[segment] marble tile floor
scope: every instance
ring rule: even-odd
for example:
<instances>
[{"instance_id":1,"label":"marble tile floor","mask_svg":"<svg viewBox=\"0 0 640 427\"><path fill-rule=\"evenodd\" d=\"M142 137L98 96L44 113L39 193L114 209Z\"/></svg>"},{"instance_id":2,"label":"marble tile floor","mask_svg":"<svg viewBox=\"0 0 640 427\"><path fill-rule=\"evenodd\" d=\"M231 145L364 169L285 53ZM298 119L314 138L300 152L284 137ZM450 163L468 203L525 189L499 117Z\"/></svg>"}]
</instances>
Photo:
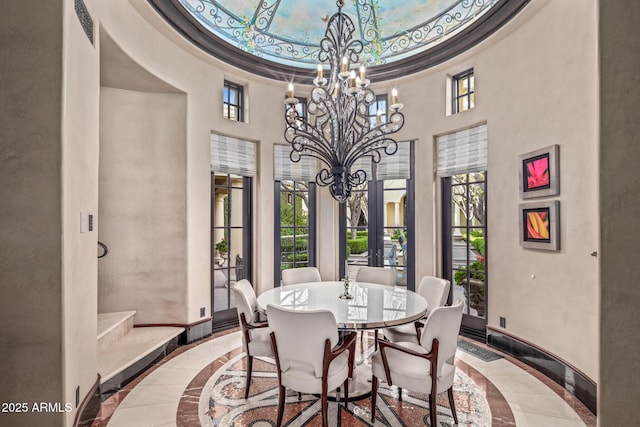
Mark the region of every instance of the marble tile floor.
<instances>
[{"instance_id":1,"label":"marble tile floor","mask_svg":"<svg viewBox=\"0 0 640 427\"><path fill-rule=\"evenodd\" d=\"M236 329L221 333L187 346L183 346L166 357L104 402L93 426L127 427L160 426L275 425L275 395L269 390L274 390L275 370L265 360L262 367L254 362L254 380L249 401L242 400L244 356L242 352L240 332ZM559 427L596 426L596 418L576 399L552 381L525 365L507 356L488 362L459 349L456 356L459 375L454 386L460 425L476 426L485 425L498 426ZM379 426L426 425L425 397L404 390L404 401L399 403L394 388L382 388L378 401L379 415L373 425ZM369 425L370 399L363 399L349 404L349 411L336 403L330 405L330 425L352 426ZM305 395L300 403L293 395L287 401L284 425L316 425L319 421L317 398ZM438 419L441 426L453 425L445 393L438 402ZM231 386L221 387L230 396L220 396L216 381L233 381L234 373L238 380ZM233 411L246 414L233 418L224 415ZM373 344L371 333L367 344ZM482 398L473 400L474 393ZM237 395L235 407L232 398Z\"/></svg>"}]
</instances>

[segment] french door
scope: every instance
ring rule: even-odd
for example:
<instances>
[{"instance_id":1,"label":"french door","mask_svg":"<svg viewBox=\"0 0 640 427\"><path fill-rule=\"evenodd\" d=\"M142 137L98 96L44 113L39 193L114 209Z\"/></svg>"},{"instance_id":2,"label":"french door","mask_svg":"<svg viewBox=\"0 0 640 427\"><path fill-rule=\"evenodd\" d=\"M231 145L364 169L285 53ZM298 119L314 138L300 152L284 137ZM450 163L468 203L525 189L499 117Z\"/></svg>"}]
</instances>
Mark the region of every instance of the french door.
<instances>
[{"instance_id":1,"label":"french door","mask_svg":"<svg viewBox=\"0 0 640 427\"><path fill-rule=\"evenodd\" d=\"M360 266L375 266L393 269L396 274L396 286L406 286L411 290L415 290L415 271L414 262L415 258L414 219L414 179L375 179L380 175L386 178L388 174L378 173L378 165L373 165L371 172L368 176L375 178L354 189L349 199L340 206L340 233L341 237L340 248L340 276L344 277L347 264L351 280ZM407 146L407 155L405 167L408 171L407 176L413 177L413 144Z\"/></svg>"},{"instance_id":2,"label":"french door","mask_svg":"<svg viewBox=\"0 0 640 427\"><path fill-rule=\"evenodd\" d=\"M231 288L238 280L247 279L251 281L252 275L251 244L252 178L229 174L221 174L211 173L211 189L212 226L211 233L211 263L212 267L211 284L211 307L214 329L237 321L236 306Z\"/></svg>"},{"instance_id":3,"label":"french door","mask_svg":"<svg viewBox=\"0 0 640 427\"><path fill-rule=\"evenodd\" d=\"M275 181L274 232L275 230L274 243L275 254L274 265L274 286L280 286L282 270L316 265L315 249L316 245L316 184L311 182L288 180Z\"/></svg>"},{"instance_id":4,"label":"french door","mask_svg":"<svg viewBox=\"0 0 640 427\"><path fill-rule=\"evenodd\" d=\"M451 281L452 291L450 299L460 298L464 303L464 310L462 326L463 331L484 339L486 334L487 290L488 282L486 242L487 235L486 194L487 172L477 172L475 173L463 173L442 179L443 239L443 273L445 278Z\"/></svg>"}]
</instances>

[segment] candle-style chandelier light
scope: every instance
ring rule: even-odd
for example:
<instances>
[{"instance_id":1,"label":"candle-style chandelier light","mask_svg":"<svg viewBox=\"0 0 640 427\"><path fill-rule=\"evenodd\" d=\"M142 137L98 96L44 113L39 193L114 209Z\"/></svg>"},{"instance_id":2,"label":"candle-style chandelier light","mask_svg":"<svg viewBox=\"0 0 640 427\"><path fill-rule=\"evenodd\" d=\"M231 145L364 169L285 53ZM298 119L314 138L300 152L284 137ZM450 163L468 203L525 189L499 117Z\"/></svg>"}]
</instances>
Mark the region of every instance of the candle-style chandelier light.
<instances>
[{"instance_id":1,"label":"candle-style chandelier light","mask_svg":"<svg viewBox=\"0 0 640 427\"><path fill-rule=\"evenodd\" d=\"M359 58L364 46L361 40L352 40L355 27L351 19L342 13L343 1L337 1L338 12L329 19L318 57L321 63L329 61L330 73L329 80L324 77L322 64L318 65L317 77L313 81L315 86L312 90L307 105L307 117L300 115L295 107L299 101L294 96L293 84L289 84L285 102L286 106L285 119L286 126L285 139L293 147L290 155L291 161L298 162L302 156L309 156L321 160L325 165L316 176L316 183L321 186L328 186L332 196L341 203L348 199L354 186L364 183L368 177L363 169L351 170L355 162L366 155L375 163L380 162L382 149L386 155L393 155L398 149L397 141L390 137L404 126L404 116L400 111L403 105L398 102L397 91L393 89L389 118L384 124L381 119L382 112L378 111L374 120L370 113L370 105L376 105L376 94L370 89L364 65L360 65L359 74L349 68L351 64L359 64Z\"/></svg>"}]
</instances>

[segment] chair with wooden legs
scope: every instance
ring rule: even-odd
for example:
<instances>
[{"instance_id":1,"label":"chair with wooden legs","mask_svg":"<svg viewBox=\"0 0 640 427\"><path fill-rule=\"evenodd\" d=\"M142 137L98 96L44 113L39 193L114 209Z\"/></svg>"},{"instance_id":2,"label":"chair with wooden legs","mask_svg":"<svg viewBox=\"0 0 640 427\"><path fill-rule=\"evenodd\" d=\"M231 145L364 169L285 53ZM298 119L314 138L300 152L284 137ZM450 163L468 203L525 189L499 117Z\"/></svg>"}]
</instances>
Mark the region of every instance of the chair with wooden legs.
<instances>
[{"instance_id":1,"label":"chair with wooden legs","mask_svg":"<svg viewBox=\"0 0 640 427\"><path fill-rule=\"evenodd\" d=\"M259 314L257 311L256 295L250 282L245 279L241 279L232 288L234 295L236 304L236 308L242 333L243 348L247 356L247 370L245 392L244 398L248 399L252 376L253 357L257 356L273 357L271 342L269 334L268 323L259 321Z\"/></svg>"},{"instance_id":2,"label":"chair with wooden legs","mask_svg":"<svg viewBox=\"0 0 640 427\"><path fill-rule=\"evenodd\" d=\"M322 426L328 426L328 392L342 386L344 393L344 404L346 409L348 402L348 378L353 376L356 332L347 333L340 344L335 316L329 310L300 311L268 305L267 311L271 332L272 346L276 362L279 390L277 427L282 425L287 387L300 393L321 394Z\"/></svg>"},{"instance_id":3,"label":"chair with wooden legs","mask_svg":"<svg viewBox=\"0 0 640 427\"><path fill-rule=\"evenodd\" d=\"M379 379L385 380L389 386L394 385L399 387L399 400L402 400L402 388L429 395L430 425L437 426L436 395L446 390L454 421L458 425L453 393L453 384L456 370L454 362L463 309L463 302L458 299L453 306L435 308L426 321L419 343L407 342L394 343L387 341L380 340L379 344L380 348L372 357L372 399L371 420L374 422Z\"/></svg>"}]
</instances>

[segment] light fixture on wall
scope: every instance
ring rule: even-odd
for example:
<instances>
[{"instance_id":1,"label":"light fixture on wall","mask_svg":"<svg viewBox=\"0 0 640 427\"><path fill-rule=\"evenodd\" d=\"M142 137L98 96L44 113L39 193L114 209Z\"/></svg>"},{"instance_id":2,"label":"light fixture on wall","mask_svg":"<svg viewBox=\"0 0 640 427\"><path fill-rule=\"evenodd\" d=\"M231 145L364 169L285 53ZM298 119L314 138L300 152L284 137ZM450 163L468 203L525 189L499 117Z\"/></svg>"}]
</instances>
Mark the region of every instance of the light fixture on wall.
<instances>
[{"instance_id":1,"label":"light fixture on wall","mask_svg":"<svg viewBox=\"0 0 640 427\"><path fill-rule=\"evenodd\" d=\"M382 153L392 156L398 149L397 141L390 137L404 126L404 116L400 111L403 105L398 102L397 91L393 88L389 119L383 124L380 111L373 118L369 114L371 104L376 106L376 95L369 86L364 65L360 65L359 73L350 69L350 64L359 64L359 58L364 46L361 40L352 40L355 27L351 19L341 11L345 1L337 1L338 12L329 19L324 37L321 41L318 58L321 63L329 62L330 72L328 80L320 63L307 105L307 117L301 116L295 108L299 101L295 98L293 84L289 84L285 100L286 107L285 118L285 139L293 147L290 155L291 161L298 162L303 155L319 159L325 165L316 176L316 183L321 186L328 186L332 196L341 203L347 200L354 186L364 183L368 177L363 169L352 170L356 161L368 155L374 163L380 162Z\"/></svg>"}]
</instances>

